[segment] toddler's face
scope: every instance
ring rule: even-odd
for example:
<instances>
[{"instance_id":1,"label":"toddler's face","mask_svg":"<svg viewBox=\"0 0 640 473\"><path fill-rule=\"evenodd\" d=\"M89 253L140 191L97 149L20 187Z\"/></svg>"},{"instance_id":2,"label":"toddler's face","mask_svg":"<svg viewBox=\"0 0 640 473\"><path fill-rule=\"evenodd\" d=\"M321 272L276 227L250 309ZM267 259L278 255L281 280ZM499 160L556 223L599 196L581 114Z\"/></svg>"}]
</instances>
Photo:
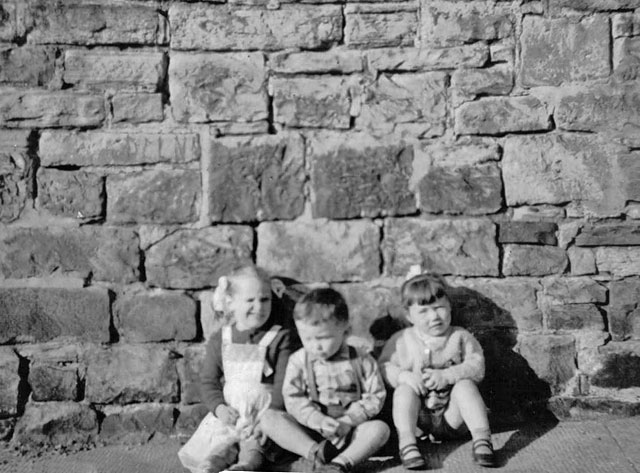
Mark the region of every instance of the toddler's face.
<instances>
[{"instance_id":1,"label":"toddler's face","mask_svg":"<svg viewBox=\"0 0 640 473\"><path fill-rule=\"evenodd\" d=\"M334 355L342 346L348 330L348 325L331 320L317 325L313 325L300 321L295 322L301 341L306 352L313 358L327 359Z\"/></svg>"},{"instance_id":2,"label":"toddler's face","mask_svg":"<svg viewBox=\"0 0 640 473\"><path fill-rule=\"evenodd\" d=\"M407 319L422 333L429 336L440 336L446 333L451 323L451 308L448 299L443 297L430 304L422 305L414 304L408 307L409 313Z\"/></svg>"},{"instance_id":3,"label":"toddler's face","mask_svg":"<svg viewBox=\"0 0 640 473\"><path fill-rule=\"evenodd\" d=\"M228 299L228 307L234 317L238 330L247 330L257 328L263 325L269 317L271 310L271 289L266 283L257 278L246 276L241 276L233 280L233 292Z\"/></svg>"}]
</instances>

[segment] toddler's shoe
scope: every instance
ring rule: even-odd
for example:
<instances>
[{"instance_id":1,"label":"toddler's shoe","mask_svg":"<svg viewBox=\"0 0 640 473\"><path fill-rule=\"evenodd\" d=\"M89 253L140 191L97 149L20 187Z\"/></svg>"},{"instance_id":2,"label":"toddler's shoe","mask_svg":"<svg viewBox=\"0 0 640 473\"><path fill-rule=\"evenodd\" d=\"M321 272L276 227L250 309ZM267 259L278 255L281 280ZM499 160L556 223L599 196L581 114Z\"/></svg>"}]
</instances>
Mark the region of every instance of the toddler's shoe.
<instances>
[{"instance_id":1,"label":"toddler's shoe","mask_svg":"<svg viewBox=\"0 0 640 473\"><path fill-rule=\"evenodd\" d=\"M494 450L491 441L487 439L478 439L472 442L472 456L474 463L484 467L492 468L497 466L497 462ZM481 450L487 449L490 451L489 453L480 451Z\"/></svg>"},{"instance_id":2,"label":"toddler's shoe","mask_svg":"<svg viewBox=\"0 0 640 473\"><path fill-rule=\"evenodd\" d=\"M330 462L322 467L319 471L319 473L349 473L350 469L345 465L335 462Z\"/></svg>"},{"instance_id":3,"label":"toddler's shoe","mask_svg":"<svg viewBox=\"0 0 640 473\"><path fill-rule=\"evenodd\" d=\"M416 443L411 443L402 447L399 451L399 456L401 461L404 468L410 470L420 470L425 469L427 465L426 461L424 457L420 451Z\"/></svg>"},{"instance_id":4,"label":"toddler's shoe","mask_svg":"<svg viewBox=\"0 0 640 473\"><path fill-rule=\"evenodd\" d=\"M227 471L258 471L262 465L264 461L264 456L261 450L255 449L248 450L243 451L242 448L238 456L238 461L234 464L227 468Z\"/></svg>"}]
</instances>

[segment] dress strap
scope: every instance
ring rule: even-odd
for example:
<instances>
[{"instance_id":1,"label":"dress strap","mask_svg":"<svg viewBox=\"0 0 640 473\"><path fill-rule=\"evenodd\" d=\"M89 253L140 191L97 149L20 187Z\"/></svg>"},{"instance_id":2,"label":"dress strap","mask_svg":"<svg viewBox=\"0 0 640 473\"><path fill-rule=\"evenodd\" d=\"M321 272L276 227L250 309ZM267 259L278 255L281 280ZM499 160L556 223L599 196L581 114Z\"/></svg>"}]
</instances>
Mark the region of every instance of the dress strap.
<instances>
[{"instance_id":1,"label":"dress strap","mask_svg":"<svg viewBox=\"0 0 640 473\"><path fill-rule=\"evenodd\" d=\"M311 359L305 351L305 362L307 374L307 378L306 380L310 398L312 401L317 403L319 400L319 395L315 378L315 373L314 375Z\"/></svg>"},{"instance_id":2,"label":"dress strap","mask_svg":"<svg viewBox=\"0 0 640 473\"><path fill-rule=\"evenodd\" d=\"M269 330L262 338L258 344L259 346L263 347L267 347L273 342L281 328L281 326L279 325L273 325Z\"/></svg>"},{"instance_id":3,"label":"dress strap","mask_svg":"<svg viewBox=\"0 0 640 473\"><path fill-rule=\"evenodd\" d=\"M222 327L221 336L223 345L232 343L232 328L230 325L226 325Z\"/></svg>"},{"instance_id":4,"label":"dress strap","mask_svg":"<svg viewBox=\"0 0 640 473\"><path fill-rule=\"evenodd\" d=\"M364 381L364 376L361 365L356 348L352 346L349 346L349 356L353 369L356 374L357 380L357 396L359 400L362 396L363 387Z\"/></svg>"}]
</instances>

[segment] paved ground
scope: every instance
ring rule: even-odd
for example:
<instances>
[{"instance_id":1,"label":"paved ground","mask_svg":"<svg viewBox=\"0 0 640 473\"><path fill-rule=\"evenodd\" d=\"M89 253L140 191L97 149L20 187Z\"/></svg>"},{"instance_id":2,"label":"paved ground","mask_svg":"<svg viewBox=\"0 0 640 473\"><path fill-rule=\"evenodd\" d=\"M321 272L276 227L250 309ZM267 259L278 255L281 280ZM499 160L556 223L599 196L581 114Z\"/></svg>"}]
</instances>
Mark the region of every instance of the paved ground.
<instances>
[{"instance_id":1,"label":"paved ground","mask_svg":"<svg viewBox=\"0 0 640 473\"><path fill-rule=\"evenodd\" d=\"M518 473L587 473L591 472L640 473L640 416L631 418L596 421L541 423L508 429L494 434L494 441L501 463L500 471ZM69 455L48 454L35 458L21 457L8 448L0 449L0 473L188 473L179 463L176 453L180 446L179 442L166 440L135 447L115 446L98 448ZM470 452L470 442L425 445L430 455L430 471L467 473L471 472L490 471L473 465ZM379 457L358 468L359 473L370 472L400 473L404 469L391 457Z\"/></svg>"}]
</instances>

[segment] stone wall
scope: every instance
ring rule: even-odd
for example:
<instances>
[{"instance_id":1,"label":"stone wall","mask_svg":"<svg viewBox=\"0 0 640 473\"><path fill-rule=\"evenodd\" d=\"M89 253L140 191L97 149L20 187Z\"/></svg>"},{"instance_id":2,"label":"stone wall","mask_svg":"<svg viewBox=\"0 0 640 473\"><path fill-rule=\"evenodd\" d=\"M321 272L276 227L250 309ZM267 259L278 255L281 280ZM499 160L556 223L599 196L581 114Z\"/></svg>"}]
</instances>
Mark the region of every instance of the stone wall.
<instances>
[{"instance_id":1,"label":"stone wall","mask_svg":"<svg viewBox=\"0 0 640 473\"><path fill-rule=\"evenodd\" d=\"M640 405L640 0L454 1L215 0L195 2L140 0L0 0L0 438L24 445L69 446L97 442L143 441L153 436L188 434L203 415L196 383L207 311L205 301L217 278L239 261L255 261L273 273L304 283L330 283L345 293L352 307L354 334L371 341L370 328L382 339L401 315L396 288L409 266L417 263L446 275L454 290L456 322L471 328L483 342L489 363L484 390L493 414L530 412L533 406L548 403L558 415L636 414Z\"/></svg>"}]
</instances>

